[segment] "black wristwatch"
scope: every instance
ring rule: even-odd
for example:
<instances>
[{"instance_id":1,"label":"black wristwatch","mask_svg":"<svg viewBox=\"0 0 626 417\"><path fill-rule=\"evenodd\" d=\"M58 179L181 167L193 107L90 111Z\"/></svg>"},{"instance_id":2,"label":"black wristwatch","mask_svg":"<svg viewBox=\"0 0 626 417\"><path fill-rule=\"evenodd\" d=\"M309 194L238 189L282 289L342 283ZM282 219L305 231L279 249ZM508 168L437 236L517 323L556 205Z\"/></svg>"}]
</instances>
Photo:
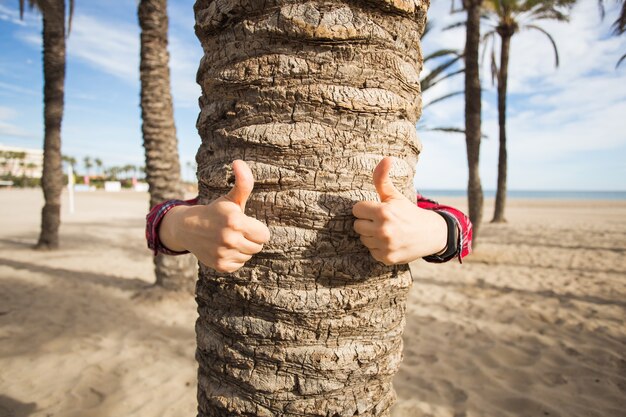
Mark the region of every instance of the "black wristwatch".
<instances>
[{"instance_id":1,"label":"black wristwatch","mask_svg":"<svg viewBox=\"0 0 626 417\"><path fill-rule=\"evenodd\" d=\"M444 211L433 210L438 214L442 216L446 222L447 228L447 244L445 252L439 254L435 254L423 257L423 259L429 262L440 263L446 262L455 257L459 252L459 247L458 230L455 218Z\"/></svg>"}]
</instances>

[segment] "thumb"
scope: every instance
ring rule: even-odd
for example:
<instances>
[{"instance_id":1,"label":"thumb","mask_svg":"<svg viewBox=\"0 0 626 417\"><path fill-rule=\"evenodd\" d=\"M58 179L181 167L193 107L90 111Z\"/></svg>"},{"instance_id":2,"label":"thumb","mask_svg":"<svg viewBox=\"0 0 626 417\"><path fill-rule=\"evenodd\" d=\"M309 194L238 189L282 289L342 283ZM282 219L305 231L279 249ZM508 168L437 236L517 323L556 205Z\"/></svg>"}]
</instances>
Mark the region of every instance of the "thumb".
<instances>
[{"instance_id":1,"label":"thumb","mask_svg":"<svg viewBox=\"0 0 626 417\"><path fill-rule=\"evenodd\" d=\"M245 205L252 191L254 184L254 178L251 170L245 162L241 160L235 160L232 166L235 177L235 184L231 190L225 195L225 198L238 205L242 208L242 212L245 211Z\"/></svg>"},{"instance_id":2,"label":"thumb","mask_svg":"<svg viewBox=\"0 0 626 417\"><path fill-rule=\"evenodd\" d=\"M399 190L397 190L390 178L389 174L392 168L394 161L393 157L384 157L374 170L373 177L373 182L382 202L402 196Z\"/></svg>"}]
</instances>

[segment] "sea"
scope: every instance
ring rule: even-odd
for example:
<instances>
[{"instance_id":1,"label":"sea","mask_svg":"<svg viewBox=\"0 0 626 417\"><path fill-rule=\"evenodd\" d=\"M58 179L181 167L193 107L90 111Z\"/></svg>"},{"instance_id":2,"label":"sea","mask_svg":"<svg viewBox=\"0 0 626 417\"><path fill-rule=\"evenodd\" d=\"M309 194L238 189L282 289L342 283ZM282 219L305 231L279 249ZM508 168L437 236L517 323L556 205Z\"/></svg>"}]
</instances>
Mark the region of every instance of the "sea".
<instances>
[{"instance_id":1,"label":"sea","mask_svg":"<svg viewBox=\"0 0 626 417\"><path fill-rule=\"evenodd\" d=\"M568 200L626 200L626 191L561 191L539 190L508 190L507 194L507 198L512 199L545 199ZM420 189L419 192L424 196L428 198L445 197L466 197L466 190L444 189ZM495 198L495 190L484 190L484 198Z\"/></svg>"}]
</instances>

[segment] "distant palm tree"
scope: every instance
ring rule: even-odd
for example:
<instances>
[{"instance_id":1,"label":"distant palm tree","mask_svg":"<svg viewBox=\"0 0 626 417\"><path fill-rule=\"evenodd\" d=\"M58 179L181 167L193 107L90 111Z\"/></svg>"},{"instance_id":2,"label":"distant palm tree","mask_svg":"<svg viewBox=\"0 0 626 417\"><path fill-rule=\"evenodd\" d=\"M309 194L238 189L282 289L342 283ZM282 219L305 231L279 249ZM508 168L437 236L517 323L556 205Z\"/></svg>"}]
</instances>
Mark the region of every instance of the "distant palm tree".
<instances>
[{"instance_id":1,"label":"distant palm tree","mask_svg":"<svg viewBox=\"0 0 626 417\"><path fill-rule=\"evenodd\" d=\"M182 184L176 132L173 114L173 106L170 88L169 54L167 49L168 41L167 0L140 0L138 7L138 17L141 30L140 74L141 86L142 131L146 165L146 178L149 185L150 199L150 208L168 199L180 199L184 195ZM185 290L191 292L195 289L196 271L194 258L190 255L175 257L160 254L155 257L156 284L163 288L174 290Z\"/></svg>"},{"instance_id":2,"label":"distant palm tree","mask_svg":"<svg viewBox=\"0 0 626 417\"><path fill-rule=\"evenodd\" d=\"M103 164L103 163L101 159L97 158L96 157L94 161L97 168L97 174L100 175L101 175L102 171L101 172Z\"/></svg>"},{"instance_id":3,"label":"distant palm tree","mask_svg":"<svg viewBox=\"0 0 626 417\"><path fill-rule=\"evenodd\" d=\"M62 156L62 160L71 166L73 171L75 172L75 167L77 162L76 158L70 156L64 155Z\"/></svg>"},{"instance_id":4,"label":"distant palm tree","mask_svg":"<svg viewBox=\"0 0 626 417\"><path fill-rule=\"evenodd\" d=\"M501 38L500 51L500 63L496 63L495 50L492 49L491 57L492 79L497 81L499 125L499 145L498 176L494 217L491 221L495 223L505 222L505 209L507 186L507 163L506 132L506 112L508 69L511 40L513 36L521 30L535 30L545 35L552 45L555 55L555 66L559 66L559 59L555 41L550 34L532 22L547 20L568 21L568 10L573 6L576 0L486 0L483 7L486 19L491 22L493 28L484 35L483 40L487 42L494 39L497 34ZM495 48L495 42L492 42L492 48Z\"/></svg>"},{"instance_id":5,"label":"distant palm tree","mask_svg":"<svg viewBox=\"0 0 626 417\"><path fill-rule=\"evenodd\" d=\"M86 172L86 176L90 177L90 170L93 166L91 159L89 156L87 156L83 158L83 162Z\"/></svg>"},{"instance_id":6,"label":"distant palm tree","mask_svg":"<svg viewBox=\"0 0 626 417\"><path fill-rule=\"evenodd\" d=\"M461 0L462 9L455 9L456 1L452 0L452 12L465 11L468 16L464 25L466 30L464 55L465 62L465 132L469 175L468 180L468 200L469 216L473 225L473 244L477 244L483 210L484 196L479 171L480 146L482 137L481 128L481 87L479 69L480 25L482 0Z\"/></svg>"},{"instance_id":7,"label":"distant palm tree","mask_svg":"<svg viewBox=\"0 0 626 417\"><path fill-rule=\"evenodd\" d=\"M61 128L64 106L64 89L66 56L65 29L65 21L66 15L65 0L29 0L28 4L31 8L36 8L41 12L43 20L44 103L44 155L42 181L41 181L45 202L42 212L42 219L40 235L35 249L56 249L59 245L59 237L61 194L64 182L62 169L61 148ZM74 6L74 0L69 0L69 13L68 34L71 28L71 22ZM23 17L26 0L19 0L20 16Z\"/></svg>"}]
</instances>

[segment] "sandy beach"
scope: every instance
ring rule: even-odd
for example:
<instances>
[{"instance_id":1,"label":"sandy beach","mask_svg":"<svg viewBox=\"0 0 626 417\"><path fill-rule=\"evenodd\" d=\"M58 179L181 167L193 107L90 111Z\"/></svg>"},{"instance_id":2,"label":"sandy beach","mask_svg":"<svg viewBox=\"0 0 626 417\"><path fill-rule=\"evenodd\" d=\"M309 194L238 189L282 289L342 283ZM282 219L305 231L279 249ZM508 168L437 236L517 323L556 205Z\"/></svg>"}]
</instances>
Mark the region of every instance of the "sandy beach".
<instances>
[{"instance_id":1,"label":"sandy beach","mask_svg":"<svg viewBox=\"0 0 626 417\"><path fill-rule=\"evenodd\" d=\"M409 300L403 364L394 381L399 400L394 410L395 417L450 416L626 416L626 201L509 200L507 225L483 224L482 239L474 254L462 264L433 265L420 261L412 265L414 283ZM194 324L196 317L194 297L179 295L158 300L141 297L153 282L152 259L143 235L148 196L138 192L76 194L76 213L70 214L63 208L62 249L54 252L36 252L29 248L36 242L43 199L39 190L0 190L0 327L0 417L195 416L196 369ZM443 202L464 208L462 199L439 199ZM491 213L492 201L486 200L486 220Z\"/></svg>"}]
</instances>

